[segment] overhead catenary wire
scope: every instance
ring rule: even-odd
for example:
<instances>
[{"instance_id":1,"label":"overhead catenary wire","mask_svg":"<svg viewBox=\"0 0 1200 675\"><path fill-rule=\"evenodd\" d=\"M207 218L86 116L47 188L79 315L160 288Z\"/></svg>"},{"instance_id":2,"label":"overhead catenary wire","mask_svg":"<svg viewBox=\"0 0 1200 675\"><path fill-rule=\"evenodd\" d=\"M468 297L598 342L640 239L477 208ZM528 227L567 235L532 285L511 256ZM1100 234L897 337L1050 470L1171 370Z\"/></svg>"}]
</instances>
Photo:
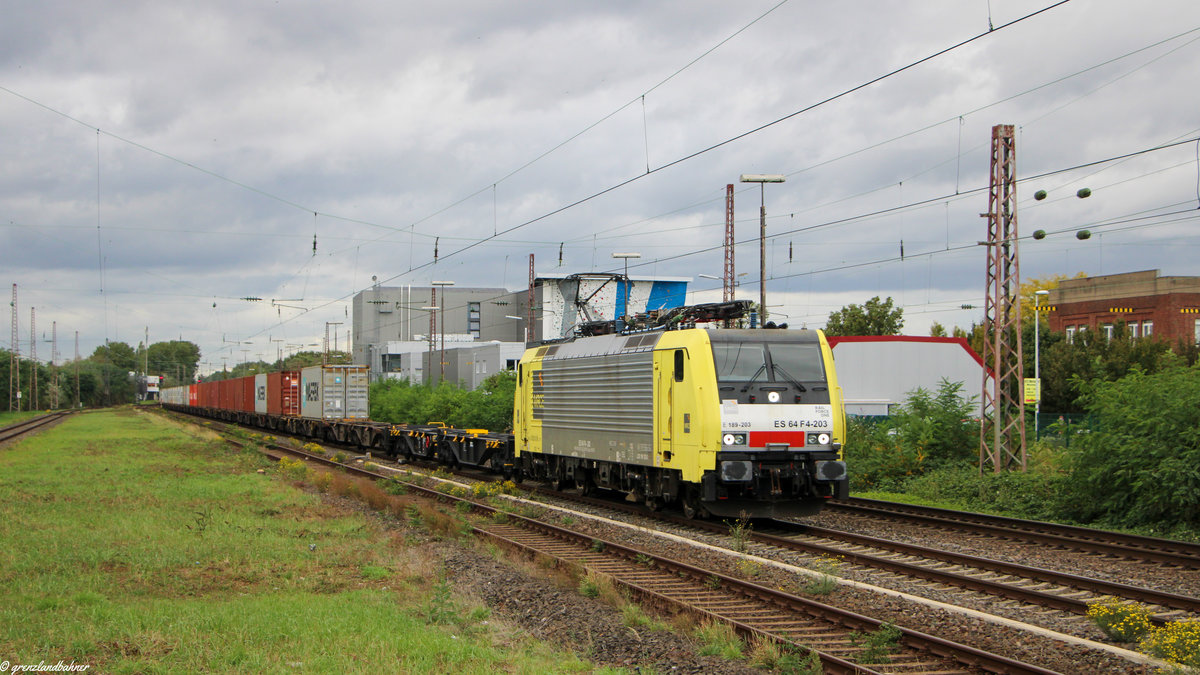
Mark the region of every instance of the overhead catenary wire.
<instances>
[{"instance_id":1,"label":"overhead catenary wire","mask_svg":"<svg viewBox=\"0 0 1200 675\"><path fill-rule=\"evenodd\" d=\"M790 235L858 221L916 207L940 203L950 199L962 199L970 195L986 191L988 187L979 187L953 194L946 194L846 217L778 232L773 237ZM1019 183L1039 180L1049 177L1185 145L1198 141L1200 137L1194 137L1125 153L1111 157L1079 163L1071 166L1046 171L1019 179ZM651 266L661 263L719 250L721 244L694 249L674 255L632 264L631 268ZM768 280L782 279L812 274L859 268L893 260L893 257L865 262L848 264L823 270L769 277ZM336 302L344 301L354 294L350 293L325 302L311 309L320 309ZM948 247L940 251L944 253L975 247L971 246ZM735 243L739 245L751 242L749 238ZM400 273L382 282L390 281L406 273ZM293 319L289 318L274 325L278 326ZM265 329L249 336L255 337L263 333ZM921 252L914 255L924 255L931 252ZM899 256L894 256L895 261L899 261ZM443 255L442 260L450 256Z\"/></svg>"},{"instance_id":2,"label":"overhead catenary wire","mask_svg":"<svg viewBox=\"0 0 1200 675\"><path fill-rule=\"evenodd\" d=\"M1036 10L993 29L960 41L928 55L813 103L766 123L742 132L653 168L642 174L634 176L501 231L500 235L510 233L564 212L639 181L646 177L686 162L840 99L909 70L999 31L1006 29L1070 2L1072 0L1060 0L1049 6ZM493 239L499 235L493 235L479 239L472 243L443 255L442 259L453 257ZM433 263L423 263L391 277L385 281L390 281L399 277L427 267Z\"/></svg>"},{"instance_id":3,"label":"overhead catenary wire","mask_svg":"<svg viewBox=\"0 0 1200 675\"><path fill-rule=\"evenodd\" d=\"M1200 201L1200 175L1198 175L1197 190L1197 197ZM496 226L495 217L494 220L494 230L493 235L499 236L498 228ZM1200 163L1200 143L1197 146L1197 153L1198 163ZM447 237L448 241L457 240L456 238ZM494 193L495 182L492 185ZM418 233L422 235L420 236L425 236L424 233ZM448 256L443 255L443 259ZM322 237L323 241L326 237ZM495 201L495 195L493 195L493 196ZM411 263L409 267L412 267Z\"/></svg>"},{"instance_id":4,"label":"overhead catenary wire","mask_svg":"<svg viewBox=\"0 0 1200 675\"><path fill-rule=\"evenodd\" d=\"M643 174L625 180L537 217L528 220L442 256L443 260L471 249L496 237L530 225L614 191L641 179L690 160L791 119L878 83L966 45L1066 4L1072 0L1059 1L949 46L788 114L648 170ZM320 211L226 176L124 137L96 130L122 142L289 206L316 214ZM415 236L414 226L470 199L491 187L490 183L475 192L440 210L406 227L396 227L325 213L320 214L332 218L400 232L408 230ZM781 6L782 1L741 29L643 93L649 93ZM92 128L73 116L5 87L0 86L1 90L65 118ZM495 182L502 181L526 167L527 163ZM567 140L563 145L591 128L591 126ZM625 107L640 100L640 95L629 102ZM423 268L427 265L418 265L407 272ZM539 160L543 154L529 163Z\"/></svg>"}]
</instances>

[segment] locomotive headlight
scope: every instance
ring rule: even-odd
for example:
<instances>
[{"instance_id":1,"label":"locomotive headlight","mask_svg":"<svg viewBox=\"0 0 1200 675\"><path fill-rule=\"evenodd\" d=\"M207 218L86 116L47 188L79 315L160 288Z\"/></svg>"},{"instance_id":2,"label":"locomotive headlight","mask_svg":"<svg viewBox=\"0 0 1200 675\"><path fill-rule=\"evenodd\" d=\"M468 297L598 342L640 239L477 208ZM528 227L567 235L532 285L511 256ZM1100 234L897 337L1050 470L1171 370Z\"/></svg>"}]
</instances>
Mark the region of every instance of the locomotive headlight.
<instances>
[{"instance_id":1,"label":"locomotive headlight","mask_svg":"<svg viewBox=\"0 0 1200 675\"><path fill-rule=\"evenodd\" d=\"M818 437L818 444L823 445L827 445L830 441L830 435L826 433L821 433Z\"/></svg>"},{"instance_id":2,"label":"locomotive headlight","mask_svg":"<svg viewBox=\"0 0 1200 675\"><path fill-rule=\"evenodd\" d=\"M773 391L768 393L768 401L772 403L778 403L781 399L779 392Z\"/></svg>"},{"instance_id":3,"label":"locomotive headlight","mask_svg":"<svg viewBox=\"0 0 1200 675\"><path fill-rule=\"evenodd\" d=\"M723 441L724 445L733 445L735 442L735 438L733 434L725 434L723 437Z\"/></svg>"},{"instance_id":4,"label":"locomotive headlight","mask_svg":"<svg viewBox=\"0 0 1200 675\"><path fill-rule=\"evenodd\" d=\"M746 435L741 433L727 433L723 435L723 444L728 446L733 445L746 445Z\"/></svg>"}]
</instances>

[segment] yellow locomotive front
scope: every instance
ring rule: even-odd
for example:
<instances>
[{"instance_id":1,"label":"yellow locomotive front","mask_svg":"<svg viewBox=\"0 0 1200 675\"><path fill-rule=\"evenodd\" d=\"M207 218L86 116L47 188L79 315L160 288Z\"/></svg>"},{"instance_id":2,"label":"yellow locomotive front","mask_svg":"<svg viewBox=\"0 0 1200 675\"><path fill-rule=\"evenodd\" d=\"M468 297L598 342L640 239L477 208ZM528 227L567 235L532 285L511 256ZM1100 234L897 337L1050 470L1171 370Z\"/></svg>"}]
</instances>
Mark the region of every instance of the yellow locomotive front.
<instances>
[{"instance_id":1,"label":"yellow locomotive front","mask_svg":"<svg viewBox=\"0 0 1200 675\"><path fill-rule=\"evenodd\" d=\"M735 516L743 512L766 516L791 516L815 514L824 499L848 496L848 475L841 454L846 422L831 351L821 331L750 330L746 331L713 331L710 336L719 404L721 447L713 470L701 477L700 507L719 516Z\"/></svg>"},{"instance_id":2,"label":"yellow locomotive front","mask_svg":"<svg viewBox=\"0 0 1200 675\"><path fill-rule=\"evenodd\" d=\"M840 453L844 430L844 416L829 346L818 331L686 329L682 330L584 338L528 350L520 364L514 417L516 473L580 487L618 490L651 506L678 505L688 515L768 517L815 514L824 498L846 494L847 477Z\"/></svg>"}]
</instances>

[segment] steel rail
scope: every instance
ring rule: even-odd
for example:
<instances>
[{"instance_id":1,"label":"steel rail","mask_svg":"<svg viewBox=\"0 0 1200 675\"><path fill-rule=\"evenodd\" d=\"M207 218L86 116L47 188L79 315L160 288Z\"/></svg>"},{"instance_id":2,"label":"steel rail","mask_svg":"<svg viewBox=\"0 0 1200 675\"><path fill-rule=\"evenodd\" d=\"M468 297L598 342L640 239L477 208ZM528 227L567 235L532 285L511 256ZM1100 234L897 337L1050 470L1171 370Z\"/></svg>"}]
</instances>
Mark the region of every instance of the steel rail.
<instances>
[{"instance_id":1,"label":"steel rail","mask_svg":"<svg viewBox=\"0 0 1200 675\"><path fill-rule=\"evenodd\" d=\"M1200 570L1200 544L1073 526L982 514L872 500L854 499L847 501L834 500L826 503L831 510L877 517L897 518L933 527L946 528L969 528L973 531L1008 540L1031 541L1077 550L1118 556L1139 561L1150 561Z\"/></svg>"},{"instance_id":2,"label":"steel rail","mask_svg":"<svg viewBox=\"0 0 1200 675\"><path fill-rule=\"evenodd\" d=\"M468 502L473 510L485 514L504 513L507 522L472 528L476 533L504 544L604 573L622 585L647 598L729 623L741 634L762 636L799 649L816 651L826 672L845 673L968 673L979 672L1050 675L1053 671L902 627L900 643L911 652L890 655L891 663L864 665L845 658L861 651L850 634L879 629L884 622L667 558L495 508L491 506L404 481L409 490L446 503ZM261 448L270 457L292 456L374 480L396 478L281 445ZM790 626L819 619L827 623L836 634L826 634L820 649L803 643L799 636L812 634L811 626L790 636L786 630L771 626ZM602 554L619 557L638 574L614 574L613 569L589 558ZM514 529L570 545L566 551L548 545L534 546L529 539L514 534ZM713 596L715 584L735 596L733 600ZM691 582L683 593L667 591L685 578ZM652 585L644 574L654 572L661 580ZM948 669L942 659L951 659L960 665L954 669ZM745 606L746 599L755 599L762 607Z\"/></svg>"},{"instance_id":3,"label":"steel rail","mask_svg":"<svg viewBox=\"0 0 1200 675\"><path fill-rule=\"evenodd\" d=\"M68 411L58 411L31 418L0 428L0 443L3 443L34 431L59 419L71 413Z\"/></svg>"},{"instance_id":4,"label":"steel rail","mask_svg":"<svg viewBox=\"0 0 1200 675\"><path fill-rule=\"evenodd\" d=\"M1067 591L1084 591L1102 596L1111 596L1157 605L1164 610L1151 618L1154 623L1161 625L1177 617L1162 614L1170 610L1200 614L1200 599L1182 595L970 555L962 554L787 521L770 521L772 526L802 534L951 564L1063 587ZM836 556L853 564L883 570L959 588L1045 607L1083 616L1087 614L1088 600L1043 590L1028 589L1014 583L981 578L965 573L953 572L867 553L848 551L838 546L797 540L793 537L752 530L746 538L766 545L811 554ZM612 509L721 535L729 534L729 525L650 511L641 506L540 488L540 493L571 501Z\"/></svg>"}]
</instances>

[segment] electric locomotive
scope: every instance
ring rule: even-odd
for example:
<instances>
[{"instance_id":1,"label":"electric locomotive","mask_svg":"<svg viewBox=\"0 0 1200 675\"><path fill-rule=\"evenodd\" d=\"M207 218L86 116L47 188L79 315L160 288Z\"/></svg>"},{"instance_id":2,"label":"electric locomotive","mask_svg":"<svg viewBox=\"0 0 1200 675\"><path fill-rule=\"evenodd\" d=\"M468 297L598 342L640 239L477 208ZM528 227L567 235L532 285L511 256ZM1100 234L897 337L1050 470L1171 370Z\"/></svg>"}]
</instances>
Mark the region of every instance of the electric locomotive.
<instances>
[{"instance_id":1,"label":"electric locomotive","mask_svg":"<svg viewBox=\"0 0 1200 675\"><path fill-rule=\"evenodd\" d=\"M624 491L630 501L644 501L648 506L677 505L688 517L786 517L816 514L825 499L848 495L848 476L841 452L845 430L844 410L830 348L821 330L688 329L585 337L529 348L519 363L514 410L514 471L523 476L581 487L586 492L599 488Z\"/></svg>"}]
</instances>

